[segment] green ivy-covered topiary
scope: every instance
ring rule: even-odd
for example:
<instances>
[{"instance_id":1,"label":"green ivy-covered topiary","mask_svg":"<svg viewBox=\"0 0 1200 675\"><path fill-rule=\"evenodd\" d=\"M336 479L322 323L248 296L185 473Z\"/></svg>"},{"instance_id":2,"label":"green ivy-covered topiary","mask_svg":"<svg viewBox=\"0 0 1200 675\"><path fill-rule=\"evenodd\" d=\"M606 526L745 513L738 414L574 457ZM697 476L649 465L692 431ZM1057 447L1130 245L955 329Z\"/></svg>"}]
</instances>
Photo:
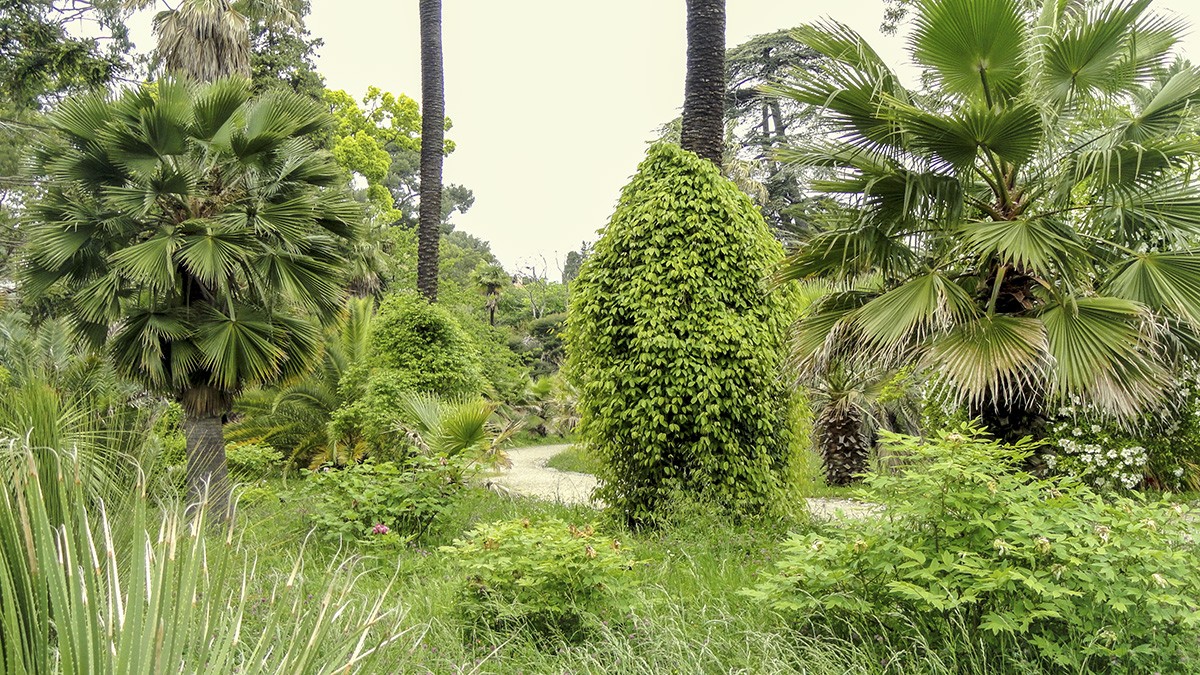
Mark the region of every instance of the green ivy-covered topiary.
<instances>
[{"instance_id":1,"label":"green ivy-covered topiary","mask_svg":"<svg viewBox=\"0 0 1200 675\"><path fill-rule=\"evenodd\" d=\"M654 146L623 194L614 215L574 283L567 330L568 374L580 390L581 440L601 463L599 496L636 524L651 521L656 509L677 492L704 497L740 515L766 514L777 506L789 459L788 400L780 373L790 302L772 289L767 277L784 252L751 202L710 163L676 146L661 144Z\"/></svg>"}]
</instances>

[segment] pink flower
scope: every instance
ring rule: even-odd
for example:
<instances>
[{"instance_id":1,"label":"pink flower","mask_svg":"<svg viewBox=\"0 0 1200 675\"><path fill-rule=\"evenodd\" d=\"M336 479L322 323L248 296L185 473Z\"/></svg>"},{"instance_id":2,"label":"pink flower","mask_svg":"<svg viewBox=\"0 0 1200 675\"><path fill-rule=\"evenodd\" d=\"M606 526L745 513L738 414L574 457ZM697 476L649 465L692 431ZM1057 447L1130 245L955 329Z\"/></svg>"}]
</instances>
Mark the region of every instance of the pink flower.
<instances>
[{"instance_id":1,"label":"pink flower","mask_svg":"<svg viewBox=\"0 0 1200 675\"><path fill-rule=\"evenodd\" d=\"M379 535L384 535L389 532L389 528L382 523L377 523L373 528L371 533Z\"/></svg>"}]
</instances>

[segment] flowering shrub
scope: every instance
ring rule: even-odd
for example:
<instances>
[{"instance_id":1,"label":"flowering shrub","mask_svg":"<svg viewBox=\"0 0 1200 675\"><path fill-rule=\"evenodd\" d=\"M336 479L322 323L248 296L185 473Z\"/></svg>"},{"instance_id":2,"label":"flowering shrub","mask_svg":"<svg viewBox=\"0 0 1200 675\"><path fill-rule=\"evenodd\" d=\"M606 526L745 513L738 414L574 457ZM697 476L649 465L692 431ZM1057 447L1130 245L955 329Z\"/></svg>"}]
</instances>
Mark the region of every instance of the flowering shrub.
<instances>
[{"instance_id":1,"label":"flowering shrub","mask_svg":"<svg viewBox=\"0 0 1200 675\"><path fill-rule=\"evenodd\" d=\"M633 555L618 539L600 535L592 525L580 527L552 518L535 522L525 519L498 522L482 525L442 550L455 557L464 576L457 608L469 625L505 631L525 629L540 638L578 639L586 636L605 613L615 617L630 607L631 573L635 563Z\"/></svg>"},{"instance_id":2,"label":"flowering shrub","mask_svg":"<svg viewBox=\"0 0 1200 675\"><path fill-rule=\"evenodd\" d=\"M308 508L309 517L326 538L335 540L341 538L377 545L380 540L399 544L423 535L438 517L453 504L465 488L463 460L415 455L401 463L368 461L341 469L326 467L316 471L303 471L306 477L297 495Z\"/></svg>"},{"instance_id":3,"label":"flowering shrub","mask_svg":"<svg viewBox=\"0 0 1200 675\"><path fill-rule=\"evenodd\" d=\"M792 536L785 544L776 572L748 593L807 623L841 624L921 638L934 650L983 649L998 672L1193 672L1200 664L1200 645L1195 636L1200 623L1200 559L1192 542L1192 516L1182 506L1116 497L1107 502L1074 478L1041 479L1019 470L1035 447L1030 443L1009 447L987 439L965 425L953 433L942 432L933 442L887 434L885 443L901 463L896 472L868 476L872 497L885 502L885 516L847 528Z\"/></svg>"},{"instance_id":4,"label":"flowering shrub","mask_svg":"<svg viewBox=\"0 0 1200 675\"><path fill-rule=\"evenodd\" d=\"M1059 408L1051 424L1051 447L1046 448L1039 457L1045 468L1053 472L1077 477L1094 487L1104 490L1148 487L1171 490L1200 489L1200 372L1193 368L1178 378L1175 391L1167 398L1173 402L1171 406L1146 415L1132 424L1122 425L1100 414L1077 399Z\"/></svg>"}]
</instances>

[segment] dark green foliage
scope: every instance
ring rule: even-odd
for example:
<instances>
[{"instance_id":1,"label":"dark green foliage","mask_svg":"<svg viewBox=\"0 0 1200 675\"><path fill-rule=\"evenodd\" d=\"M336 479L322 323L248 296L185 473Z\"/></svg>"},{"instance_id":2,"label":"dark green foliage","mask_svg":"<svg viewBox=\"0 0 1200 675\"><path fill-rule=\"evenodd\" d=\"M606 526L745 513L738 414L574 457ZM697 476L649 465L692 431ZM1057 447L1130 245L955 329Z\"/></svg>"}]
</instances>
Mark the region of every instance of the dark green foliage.
<instances>
[{"instance_id":1,"label":"dark green foliage","mask_svg":"<svg viewBox=\"0 0 1200 675\"><path fill-rule=\"evenodd\" d=\"M294 24L266 21L260 18L252 21L250 27L250 37L251 47L250 60L253 88L257 94L282 87L318 101L324 97L324 77L318 72L314 61L317 49L323 45L323 40L311 37L309 30L301 22ZM297 17L306 17L310 10L311 1L307 0L294 0L291 9Z\"/></svg>"},{"instance_id":2,"label":"dark green foliage","mask_svg":"<svg viewBox=\"0 0 1200 675\"><path fill-rule=\"evenodd\" d=\"M645 522L674 491L705 496L735 512L749 515L772 511L788 464L787 394L779 378L785 331L791 313L784 297L771 291L767 276L783 252L752 203L710 163L673 145L655 145L622 196L613 218L574 283L567 331L568 373L580 389L581 441L602 463L600 497L634 522Z\"/></svg>"},{"instance_id":3,"label":"dark green foliage","mask_svg":"<svg viewBox=\"0 0 1200 675\"><path fill-rule=\"evenodd\" d=\"M123 14L113 0L94 0L89 3L46 0L0 0L0 95L13 106L35 109L45 97L69 91L91 89L105 85L117 74L128 68L123 56L130 46L123 23ZM69 26L85 15L88 21L105 33L105 40L75 36Z\"/></svg>"},{"instance_id":4,"label":"dark green foliage","mask_svg":"<svg viewBox=\"0 0 1200 675\"><path fill-rule=\"evenodd\" d=\"M1200 651L1195 632L1200 619L1200 566L1192 538L1194 516L1178 505L1120 498L1107 501L1074 479L1040 480L1020 470L1037 445L1028 441L1009 447L980 434L977 427L964 426L929 441L886 433L883 438L896 470L867 477L871 497L885 504L884 516L865 519L853 527L793 535L783 546L775 574L749 593L811 628L866 626L889 641L923 640L930 650L962 661L980 652L995 672L1081 673L1086 672L1192 672Z\"/></svg>"}]
</instances>

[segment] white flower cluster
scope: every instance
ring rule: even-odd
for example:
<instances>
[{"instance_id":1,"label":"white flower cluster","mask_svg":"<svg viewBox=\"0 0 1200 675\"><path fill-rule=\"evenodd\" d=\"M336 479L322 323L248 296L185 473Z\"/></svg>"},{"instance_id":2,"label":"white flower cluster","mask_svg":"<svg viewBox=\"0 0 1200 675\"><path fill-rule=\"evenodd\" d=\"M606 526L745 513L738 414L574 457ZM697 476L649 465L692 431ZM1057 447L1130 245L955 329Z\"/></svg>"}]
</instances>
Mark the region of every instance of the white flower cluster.
<instances>
[{"instance_id":1,"label":"white flower cluster","mask_svg":"<svg viewBox=\"0 0 1200 675\"><path fill-rule=\"evenodd\" d=\"M1106 487L1110 479L1119 483L1127 489L1133 489L1143 481L1143 469L1149 461L1148 451L1141 446L1128 446L1120 449L1113 447L1107 449L1096 443L1084 443L1068 438L1062 438L1058 443L1064 454L1076 456L1086 466L1096 470L1100 475L1093 480L1097 486ZM1057 458L1046 462L1051 469L1057 464Z\"/></svg>"}]
</instances>

